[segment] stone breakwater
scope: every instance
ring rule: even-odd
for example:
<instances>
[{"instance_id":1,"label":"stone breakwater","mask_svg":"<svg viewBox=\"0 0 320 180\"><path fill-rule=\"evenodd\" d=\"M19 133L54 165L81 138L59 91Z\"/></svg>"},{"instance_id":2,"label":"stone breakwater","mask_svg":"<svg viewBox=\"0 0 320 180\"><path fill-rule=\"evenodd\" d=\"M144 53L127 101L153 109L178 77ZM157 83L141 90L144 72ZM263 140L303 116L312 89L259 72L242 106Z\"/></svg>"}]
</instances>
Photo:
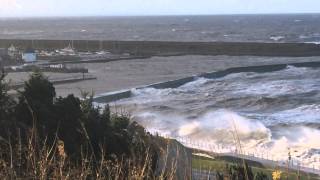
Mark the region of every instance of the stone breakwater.
<instances>
[{"instance_id":1,"label":"stone breakwater","mask_svg":"<svg viewBox=\"0 0 320 180\"><path fill-rule=\"evenodd\" d=\"M20 48L32 47L36 49L59 49L64 48L69 45L71 45L79 51L98 51L103 50L118 53L129 53L133 55L163 56L180 55L218 55L241 56L285 56L292 57L315 56L320 56L320 45L303 43L269 43L247 42L190 42L156 41L109 41L87 40L48 40L40 39L42 40L19 39L0 39L0 48L4 48L8 47L12 44Z\"/></svg>"}]
</instances>

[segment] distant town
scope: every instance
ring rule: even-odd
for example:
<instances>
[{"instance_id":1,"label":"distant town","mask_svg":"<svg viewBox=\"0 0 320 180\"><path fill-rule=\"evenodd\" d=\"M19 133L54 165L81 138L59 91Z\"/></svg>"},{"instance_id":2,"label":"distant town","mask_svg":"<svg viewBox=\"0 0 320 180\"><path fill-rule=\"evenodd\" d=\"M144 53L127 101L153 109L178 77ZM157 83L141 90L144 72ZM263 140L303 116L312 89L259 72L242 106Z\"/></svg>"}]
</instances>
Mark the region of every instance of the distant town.
<instances>
[{"instance_id":1,"label":"distant town","mask_svg":"<svg viewBox=\"0 0 320 180\"><path fill-rule=\"evenodd\" d=\"M38 49L31 47L20 47L13 44L6 48L0 48L0 69L4 70L4 72L8 74L7 79L10 85L10 89L15 91L23 87L24 84L22 80L27 74L36 71L44 72L49 79L54 84L66 84L88 80L97 80L96 76L89 72L88 67L80 65L83 63L93 63L106 62L129 59L133 59L138 57L129 53L116 53L102 50L98 51L80 51L73 47L72 42L67 46L60 49L49 49L51 50ZM49 76L48 73L52 73Z\"/></svg>"},{"instance_id":2,"label":"distant town","mask_svg":"<svg viewBox=\"0 0 320 180\"><path fill-rule=\"evenodd\" d=\"M4 68L6 72L26 72L30 71L35 68L45 71L70 72L81 72L85 73L88 71L84 69L71 69L67 68L65 64L94 62L95 61L110 61L118 59L124 59L132 57L129 53L118 54L114 54L107 51L102 51L90 52L92 51L83 52L77 51L70 43L69 46L62 49L50 50L38 50L31 47L25 48L20 48L13 45L7 48L0 48L0 67Z\"/></svg>"}]
</instances>

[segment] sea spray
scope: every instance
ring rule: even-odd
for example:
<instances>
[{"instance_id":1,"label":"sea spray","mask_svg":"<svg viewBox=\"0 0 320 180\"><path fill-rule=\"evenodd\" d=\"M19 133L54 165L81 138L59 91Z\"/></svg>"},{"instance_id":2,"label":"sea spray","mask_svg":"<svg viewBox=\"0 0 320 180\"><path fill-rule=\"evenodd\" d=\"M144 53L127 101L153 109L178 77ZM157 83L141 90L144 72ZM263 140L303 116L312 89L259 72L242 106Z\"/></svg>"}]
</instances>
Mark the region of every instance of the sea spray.
<instances>
[{"instance_id":1,"label":"sea spray","mask_svg":"<svg viewBox=\"0 0 320 180\"><path fill-rule=\"evenodd\" d=\"M179 135L183 136L184 135L189 138L197 140L197 139L206 138L217 140L221 143L233 143L234 139L233 135L236 129L238 134L243 141L255 139L259 140L264 139L269 139L270 135L270 131L261 123L257 121L250 120L235 113L227 110L220 110L209 112L201 117L197 118L197 120L190 123L187 123L179 128Z\"/></svg>"},{"instance_id":2,"label":"sea spray","mask_svg":"<svg viewBox=\"0 0 320 180\"><path fill-rule=\"evenodd\" d=\"M197 78L193 81L177 88L157 89L153 88L135 89L132 98L122 100L117 103L131 112L135 121L139 122L150 131L160 133L172 138L176 138L188 146L217 152L232 153L238 151L235 141L235 131L241 143L242 152L257 156L285 162L290 151L294 162L301 161L311 167L320 165L320 147L317 140L320 135L319 129L320 125L319 120L320 84L320 70L315 68L299 68L290 66L285 69L277 72L261 73L244 72L231 74L224 77L215 79Z\"/></svg>"}]
</instances>

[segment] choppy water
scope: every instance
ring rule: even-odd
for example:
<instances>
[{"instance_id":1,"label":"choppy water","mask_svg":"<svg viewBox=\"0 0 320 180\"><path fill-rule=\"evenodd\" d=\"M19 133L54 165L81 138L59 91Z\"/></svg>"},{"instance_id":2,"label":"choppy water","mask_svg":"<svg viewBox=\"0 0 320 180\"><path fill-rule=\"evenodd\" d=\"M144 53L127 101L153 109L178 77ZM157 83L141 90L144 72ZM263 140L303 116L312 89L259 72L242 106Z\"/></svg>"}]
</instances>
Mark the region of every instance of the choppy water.
<instances>
[{"instance_id":1,"label":"choppy water","mask_svg":"<svg viewBox=\"0 0 320 180\"><path fill-rule=\"evenodd\" d=\"M267 73L241 73L231 74L222 78L210 79L201 78L174 89L156 89L150 88L133 90L134 96L129 99L122 100L117 103L131 112L135 120L145 126L148 130L161 132L175 138L186 138L213 144L224 148L225 153L235 149L234 136L235 129L238 132L244 151L254 153L264 153L277 159L287 159L289 148L294 158L307 161L311 167L314 165L319 166L320 150L320 70L315 68L298 68L289 66L285 70Z\"/></svg>"},{"instance_id":2,"label":"choppy water","mask_svg":"<svg viewBox=\"0 0 320 180\"><path fill-rule=\"evenodd\" d=\"M170 41L234 41L245 42L249 41L260 42L307 42L320 43L320 14L308 14L306 15L240 15L218 16L178 16L156 17L102 17L80 18L64 18L30 19L0 19L0 38L46 39L67 39L120 40L147 40Z\"/></svg>"},{"instance_id":3,"label":"choppy water","mask_svg":"<svg viewBox=\"0 0 320 180\"><path fill-rule=\"evenodd\" d=\"M239 134L243 148L246 152L257 152L266 153L280 159L287 159L288 147L295 158L307 160L309 165L319 166L320 150L320 73L319 69L289 67L285 70L276 72L259 74L255 73L243 73L233 74L217 79L207 79L201 78L178 88L172 89L142 89L134 91L134 97L118 102L132 112L135 119L151 131L159 131L174 137L184 137L217 145L225 151L230 151L234 146L234 135L235 127ZM305 42L320 43L320 14L311 15L277 15L209 16L144 17L128 17L36 19L0 19L0 38L45 39L142 40L177 41L233 41L246 42L250 41L259 42Z\"/></svg>"}]
</instances>

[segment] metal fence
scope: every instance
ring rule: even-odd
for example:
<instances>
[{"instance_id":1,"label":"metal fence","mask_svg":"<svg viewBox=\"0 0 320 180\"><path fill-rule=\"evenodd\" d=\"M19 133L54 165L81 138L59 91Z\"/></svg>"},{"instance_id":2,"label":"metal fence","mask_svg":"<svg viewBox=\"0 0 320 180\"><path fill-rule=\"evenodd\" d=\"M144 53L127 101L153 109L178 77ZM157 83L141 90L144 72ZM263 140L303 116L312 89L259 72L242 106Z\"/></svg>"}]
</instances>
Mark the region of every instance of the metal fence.
<instances>
[{"instance_id":1,"label":"metal fence","mask_svg":"<svg viewBox=\"0 0 320 180\"><path fill-rule=\"evenodd\" d=\"M291 170L302 171L306 172L320 175L320 158L299 159L292 156L290 160L288 160L288 157L284 157L278 158L273 155L267 151L267 148L264 152L246 151L241 151L234 147L229 146L225 146L221 144L217 144L211 143L208 140L198 141L184 137L174 137L176 138L171 137L166 134L163 134L159 132L152 132L151 134L160 136L165 138L174 139L178 141L185 146L205 152L210 155L215 156L230 156L258 162L275 167L288 168Z\"/></svg>"}]
</instances>

